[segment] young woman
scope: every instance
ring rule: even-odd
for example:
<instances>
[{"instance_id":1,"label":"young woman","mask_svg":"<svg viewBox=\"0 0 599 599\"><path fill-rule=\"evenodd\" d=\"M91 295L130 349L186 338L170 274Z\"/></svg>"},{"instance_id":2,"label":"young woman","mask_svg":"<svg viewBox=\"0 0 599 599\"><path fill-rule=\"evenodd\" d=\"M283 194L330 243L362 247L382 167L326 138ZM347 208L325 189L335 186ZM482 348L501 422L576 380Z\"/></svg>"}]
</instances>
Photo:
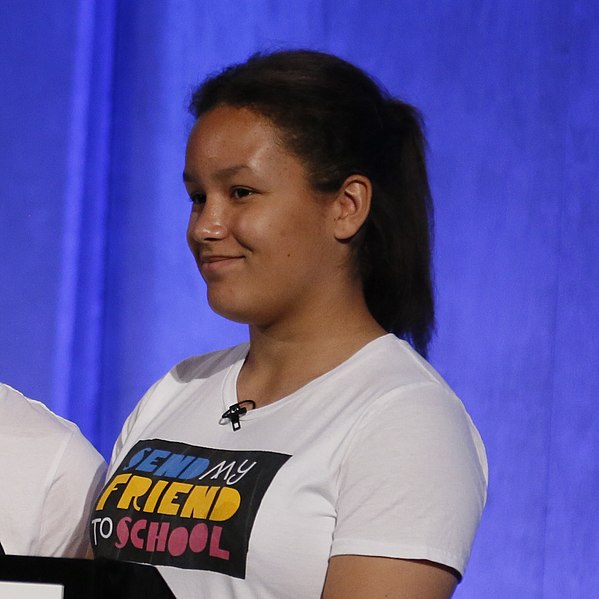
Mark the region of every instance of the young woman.
<instances>
[{"instance_id":1,"label":"young woman","mask_svg":"<svg viewBox=\"0 0 599 599\"><path fill-rule=\"evenodd\" d=\"M429 236L429 194L420 121L414 108L388 97L365 73L337 57L310 51L288 51L256 56L206 81L194 94L191 106L196 121L188 140L184 179L192 205L187 239L207 288L209 303L218 314L249 325L250 343L183 361L150 389L127 421L115 447L108 482L97 503L90 534L97 555L157 564L177 597L282 599L449 598L464 570L486 496L486 463L483 445L464 407L435 371L412 347L425 354L433 323Z\"/></svg>"}]
</instances>

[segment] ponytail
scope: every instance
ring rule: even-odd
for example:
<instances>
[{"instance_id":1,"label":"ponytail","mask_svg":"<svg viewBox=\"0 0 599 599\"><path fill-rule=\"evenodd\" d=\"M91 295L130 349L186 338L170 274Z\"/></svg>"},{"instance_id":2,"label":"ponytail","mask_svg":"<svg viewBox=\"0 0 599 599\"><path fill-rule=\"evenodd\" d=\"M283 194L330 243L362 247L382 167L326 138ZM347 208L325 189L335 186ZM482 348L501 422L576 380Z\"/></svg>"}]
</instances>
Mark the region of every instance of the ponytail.
<instances>
[{"instance_id":1,"label":"ponytail","mask_svg":"<svg viewBox=\"0 0 599 599\"><path fill-rule=\"evenodd\" d=\"M390 99L385 102L384 125L386 136L384 164L382 168L375 167L381 174L373 180L374 198L367 222L360 259L366 300L371 313L386 330L406 339L424 356L434 328L434 300L431 270L432 204L425 163L425 143L420 115L415 108L398 100Z\"/></svg>"}]
</instances>

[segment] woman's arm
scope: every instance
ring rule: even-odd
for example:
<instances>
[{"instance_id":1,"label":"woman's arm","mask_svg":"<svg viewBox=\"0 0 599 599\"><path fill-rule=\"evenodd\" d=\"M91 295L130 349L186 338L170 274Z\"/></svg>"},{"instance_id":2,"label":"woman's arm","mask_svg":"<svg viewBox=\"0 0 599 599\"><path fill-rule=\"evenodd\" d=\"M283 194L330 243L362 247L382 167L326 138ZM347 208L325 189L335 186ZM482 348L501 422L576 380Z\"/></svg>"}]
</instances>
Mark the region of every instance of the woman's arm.
<instances>
[{"instance_id":1,"label":"woman's arm","mask_svg":"<svg viewBox=\"0 0 599 599\"><path fill-rule=\"evenodd\" d=\"M427 384L410 388L403 393L382 398L375 409L371 407L355 435L340 472L336 521L324 597L329 599L365 597L375 599L381 598L448 599L455 588L457 577L463 574L486 495L486 461L482 444L461 403L442 385Z\"/></svg>"},{"instance_id":2,"label":"woman's arm","mask_svg":"<svg viewBox=\"0 0 599 599\"><path fill-rule=\"evenodd\" d=\"M433 562L353 555L341 555L330 558L322 599L450 599L459 581L453 570Z\"/></svg>"}]
</instances>

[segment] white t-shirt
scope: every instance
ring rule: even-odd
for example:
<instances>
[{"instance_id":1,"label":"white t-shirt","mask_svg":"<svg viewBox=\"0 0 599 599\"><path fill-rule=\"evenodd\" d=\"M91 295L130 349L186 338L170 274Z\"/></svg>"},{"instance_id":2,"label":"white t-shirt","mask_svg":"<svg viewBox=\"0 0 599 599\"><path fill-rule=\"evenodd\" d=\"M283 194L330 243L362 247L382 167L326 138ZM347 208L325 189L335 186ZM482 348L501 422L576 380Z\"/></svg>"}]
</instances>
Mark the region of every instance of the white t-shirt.
<instances>
[{"instance_id":1,"label":"white t-shirt","mask_svg":"<svg viewBox=\"0 0 599 599\"><path fill-rule=\"evenodd\" d=\"M57 416L39 402L30 400L7 385L0 384L0 544L5 554L59 557L85 557L89 543L86 532L90 507L103 481L106 465L103 459L82 435L74 424Z\"/></svg>"},{"instance_id":2,"label":"white t-shirt","mask_svg":"<svg viewBox=\"0 0 599 599\"><path fill-rule=\"evenodd\" d=\"M487 467L483 443L462 404L436 372L405 343L388 334L370 343L342 364L280 400L242 415L238 431L220 417L229 405L236 404L236 380L248 350L247 343L228 350L188 359L175 367L149 390L127 421L113 452L108 481L92 516L91 537L96 555L156 564L178 598L292 599L320 598L330 555L353 554L428 560L444 564L463 574L486 497Z\"/></svg>"}]
</instances>

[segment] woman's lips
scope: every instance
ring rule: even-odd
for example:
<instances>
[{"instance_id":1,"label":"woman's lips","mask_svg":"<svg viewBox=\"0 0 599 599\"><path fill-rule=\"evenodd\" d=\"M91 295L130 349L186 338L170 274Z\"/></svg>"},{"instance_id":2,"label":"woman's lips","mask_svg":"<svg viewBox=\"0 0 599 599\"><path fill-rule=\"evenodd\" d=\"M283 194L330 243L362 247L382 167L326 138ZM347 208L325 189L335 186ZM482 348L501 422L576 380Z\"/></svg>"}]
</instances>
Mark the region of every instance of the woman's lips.
<instances>
[{"instance_id":1,"label":"woman's lips","mask_svg":"<svg viewBox=\"0 0 599 599\"><path fill-rule=\"evenodd\" d=\"M216 255L212 256L200 256L200 269L202 273L218 273L236 264L243 259L243 256L235 256Z\"/></svg>"}]
</instances>

